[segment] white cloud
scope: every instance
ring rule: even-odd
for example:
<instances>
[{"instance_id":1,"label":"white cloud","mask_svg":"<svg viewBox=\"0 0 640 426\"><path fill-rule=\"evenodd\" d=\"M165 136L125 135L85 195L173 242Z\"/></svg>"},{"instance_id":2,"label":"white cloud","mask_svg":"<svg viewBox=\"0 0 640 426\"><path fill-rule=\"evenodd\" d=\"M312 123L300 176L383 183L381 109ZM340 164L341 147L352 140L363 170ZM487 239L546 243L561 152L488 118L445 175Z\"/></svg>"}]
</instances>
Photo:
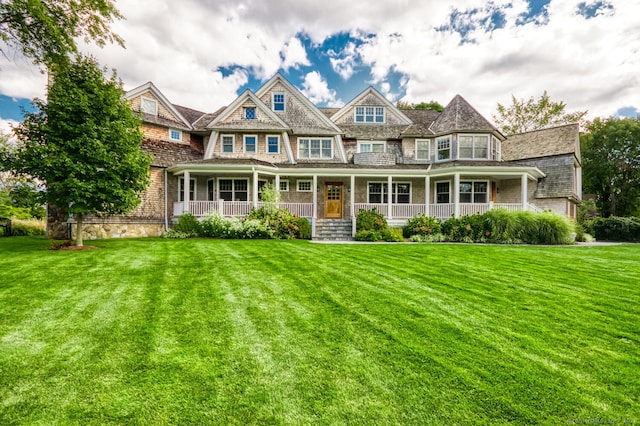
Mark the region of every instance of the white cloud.
<instances>
[{"instance_id":1,"label":"white cloud","mask_svg":"<svg viewBox=\"0 0 640 426\"><path fill-rule=\"evenodd\" d=\"M297 37L292 37L284 46L281 51L282 59L283 57L281 68L285 70L292 68L298 69L300 65L310 65L305 48Z\"/></svg>"},{"instance_id":2,"label":"white cloud","mask_svg":"<svg viewBox=\"0 0 640 426\"><path fill-rule=\"evenodd\" d=\"M9 141L14 141L16 140L15 136L13 132L13 127L15 127L19 124L16 120L6 119L0 118L0 135L8 137Z\"/></svg>"},{"instance_id":3,"label":"white cloud","mask_svg":"<svg viewBox=\"0 0 640 426\"><path fill-rule=\"evenodd\" d=\"M342 101L336 98L336 92L328 87L327 81L316 71L312 71L306 75L302 84L302 92L313 104L323 104L329 107L338 107L344 105Z\"/></svg>"}]
</instances>

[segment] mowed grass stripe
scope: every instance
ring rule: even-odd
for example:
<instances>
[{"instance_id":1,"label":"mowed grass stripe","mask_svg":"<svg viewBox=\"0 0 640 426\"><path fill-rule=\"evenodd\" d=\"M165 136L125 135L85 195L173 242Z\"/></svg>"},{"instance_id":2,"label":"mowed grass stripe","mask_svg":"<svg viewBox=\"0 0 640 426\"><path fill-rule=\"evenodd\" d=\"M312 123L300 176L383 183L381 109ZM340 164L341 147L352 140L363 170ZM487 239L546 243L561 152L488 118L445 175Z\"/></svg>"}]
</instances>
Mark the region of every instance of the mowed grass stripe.
<instances>
[{"instance_id":1,"label":"mowed grass stripe","mask_svg":"<svg viewBox=\"0 0 640 426\"><path fill-rule=\"evenodd\" d=\"M638 247L530 247L443 245L319 245L293 241L134 240L98 242L102 249L84 252L49 252L46 241L6 239L0 242L0 301L4 307L0 324L0 377L5 385L0 392L0 423L225 423L229 424L372 423L434 424L557 423L573 418L638 418L638 367L640 363L638 326Z\"/></svg>"}]
</instances>

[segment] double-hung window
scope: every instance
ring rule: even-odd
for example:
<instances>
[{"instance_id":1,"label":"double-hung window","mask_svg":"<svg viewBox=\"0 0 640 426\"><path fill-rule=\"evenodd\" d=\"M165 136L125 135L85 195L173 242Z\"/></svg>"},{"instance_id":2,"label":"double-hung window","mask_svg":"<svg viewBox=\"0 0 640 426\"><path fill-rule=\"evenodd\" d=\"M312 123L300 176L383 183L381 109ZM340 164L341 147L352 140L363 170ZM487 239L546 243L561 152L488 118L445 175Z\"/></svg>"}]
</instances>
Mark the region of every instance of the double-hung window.
<instances>
[{"instance_id":1,"label":"double-hung window","mask_svg":"<svg viewBox=\"0 0 640 426\"><path fill-rule=\"evenodd\" d=\"M247 153L256 153L257 151L257 136L255 135L245 135L244 138L244 152Z\"/></svg>"},{"instance_id":2,"label":"double-hung window","mask_svg":"<svg viewBox=\"0 0 640 426\"><path fill-rule=\"evenodd\" d=\"M273 136L267 136L267 153L272 154L278 154L279 152L279 136L275 135Z\"/></svg>"},{"instance_id":3,"label":"double-hung window","mask_svg":"<svg viewBox=\"0 0 640 426\"><path fill-rule=\"evenodd\" d=\"M385 123L385 108L378 106L356 106L354 113L354 119L356 123Z\"/></svg>"},{"instance_id":4,"label":"double-hung window","mask_svg":"<svg viewBox=\"0 0 640 426\"><path fill-rule=\"evenodd\" d=\"M415 155L415 159L418 160L429 160L430 158L430 141L428 140L416 140Z\"/></svg>"},{"instance_id":5,"label":"double-hung window","mask_svg":"<svg viewBox=\"0 0 640 426\"><path fill-rule=\"evenodd\" d=\"M387 203L388 201L388 183L382 182L369 182L368 187L368 203L376 204ZM409 204L411 201L411 183L392 183L392 204Z\"/></svg>"},{"instance_id":6,"label":"double-hung window","mask_svg":"<svg viewBox=\"0 0 640 426\"><path fill-rule=\"evenodd\" d=\"M442 137L436 139L436 154L437 152L436 161L443 161L451 159L451 136L446 136Z\"/></svg>"},{"instance_id":7,"label":"double-hung window","mask_svg":"<svg viewBox=\"0 0 640 426\"><path fill-rule=\"evenodd\" d=\"M235 139L234 135L223 135L221 136L222 144L222 152L225 153L233 153L234 151L234 143Z\"/></svg>"},{"instance_id":8,"label":"double-hung window","mask_svg":"<svg viewBox=\"0 0 640 426\"><path fill-rule=\"evenodd\" d=\"M298 158L303 159L330 159L333 157L332 146L332 139L312 139L302 138L298 140Z\"/></svg>"},{"instance_id":9,"label":"double-hung window","mask_svg":"<svg viewBox=\"0 0 640 426\"><path fill-rule=\"evenodd\" d=\"M373 152L385 152L386 148L386 143L384 142L359 142L358 145L358 150L360 153Z\"/></svg>"},{"instance_id":10,"label":"double-hung window","mask_svg":"<svg viewBox=\"0 0 640 426\"><path fill-rule=\"evenodd\" d=\"M446 181L447 182L436 182L436 203L441 204L446 204L450 203L450 182Z\"/></svg>"},{"instance_id":11,"label":"double-hung window","mask_svg":"<svg viewBox=\"0 0 640 426\"><path fill-rule=\"evenodd\" d=\"M273 104L273 111L278 111L280 112L285 111L285 94L283 93L273 93L272 106Z\"/></svg>"},{"instance_id":12,"label":"double-hung window","mask_svg":"<svg viewBox=\"0 0 640 426\"><path fill-rule=\"evenodd\" d=\"M488 159L489 151L489 135L460 135L458 135L459 157L461 159Z\"/></svg>"},{"instance_id":13,"label":"double-hung window","mask_svg":"<svg viewBox=\"0 0 640 426\"><path fill-rule=\"evenodd\" d=\"M208 179L207 184L207 200L210 201L215 201L215 179Z\"/></svg>"},{"instance_id":14,"label":"double-hung window","mask_svg":"<svg viewBox=\"0 0 640 426\"><path fill-rule=\"evenodd\" d=\"M248 179L218 179L218 189L219 199L227 201L248 201Z\"/></svg>"}]
</instances>

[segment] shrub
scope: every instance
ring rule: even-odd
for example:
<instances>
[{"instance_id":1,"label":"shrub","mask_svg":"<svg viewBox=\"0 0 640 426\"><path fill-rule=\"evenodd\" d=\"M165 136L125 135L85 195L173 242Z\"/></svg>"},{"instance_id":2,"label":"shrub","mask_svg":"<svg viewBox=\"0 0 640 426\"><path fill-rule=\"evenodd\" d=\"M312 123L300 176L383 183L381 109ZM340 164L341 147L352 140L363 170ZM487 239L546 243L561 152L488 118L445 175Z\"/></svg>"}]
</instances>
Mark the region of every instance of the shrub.
<instances>
[{"instance_id":1,"label":"shrub","mask_svg":"<svg viewBox=\"0 0 640 426\"><path fill-rule=\"evenodd\" d=\"M354 237L356 241L369 241L374 242L383 241L382 234L381 232L373 230L361 230L356 232L355 237Z\"/></svg>"},{"instance_id":2,"label":"shrub","mask_svg":"<svg viewBox=\"0 0 640 426\"><path fill-rule=\"evenodd\" d=\"M579 224L583 224L589 220L593 219L598 216L597 208L596 203L594 199L590 199L581 201L578 206L577 215L577 221Z\"/></svg>"},{"instance_id":3,"label":"shrub","mask_svg":"<svg viewBox=\"0 0 640 426\"><path fill-rule=\"evenodd\" d=\"M574 233L575 229L573 223L567 218L561 215L552 212L546 211L541 213L535 214L535 219L537 220L538 238L536 242L524 240L525 242L547 244L570 244L574 242Z\"/></svg>"},{"instance_id":4,"label":"shrub","mask_svg":"<svg viewBox=\"0 0 640 426\"><path fill-rule=\"evenodd\" d=\"M267 239L271 237L272 233L265 224L259 220L255 219L248 219L243 221L240 221L241 225L237 238L246 239Z\"/></svg>"},{"instance_id":5,"label":"shrub","mask_svg":"<svg viewBox=\"0 0 640 426\"><path fill-rule=\"evenodd\" d=\"M588 232L598 240L611 241L640 242L640 219L629 217L618 217L612 216L607 218L597 218L586 222L585 226Z\"/></svg>"},{"instance_id":6,"label":"shrub","mask_svg":"<svg viewBox=\"0 0 640 426\"><path fill-rule=\"evenodd\" d=\"M222 217L219 213L215 212L206 216L200 223L200 235L204 237L215 238L223 238L229 225L228 220Z\"/></svg>"},{"instance_id":7,"label":"shrub","mask_svg":"<svg viewBox=\"0 0 640 426\"><path fill-rule=\"evenodd\" d=\"M23 207L16 207L8 205L0 205L0 217L10 218L24 220L28 220L32 219L33 215L32 214L31 209Z\"/></svg>"},{"instance_id":8,"label":"shrub","mask_svg":"<svg viewBox=\"0 0 640 426\"><path fill-rule=\"evenodd\" d=\"M163 238L176 239L185 239L195 237L199 236L197 234L184 232L175 230L176 229L169 229L163 234Z\"/></svg>"},{"instance_id":9,"label":"shrub","mask_svg":"<svg viewBox=\"0 0 640 426\"><path fill-rule=\"evenodd\" d=\"M487 236L490 241L496 242L509 243L516 242L516 219L514 215L505 209L492 209L483 214L486 226L486 230L489 234Z\"/></svg>"},{"instance_id":10,"label":"shrub","mask_svg":"<svg viewBox=\"0 0 640 426\"><path fill-rule=\"evenodd\" d=\"M190 213L186 212L179 216L178 221L173 228L176 232L180 232L186 234L191 234L195 236L201 235L201 229L200 224L197 218Z\"/></svg>"},{"instance_id":11,"label":"shrub","mask_svg":"<svg viewBox=\"0 0 640 426\"><path fill-rule=\"evenodd\" d=\"M312 233L312 228L311 224L307 218L302 217L298 217L297 220L297 225L299 230L298 237L298 238L303 239L311 239Z\"/></svg>"},{"instance_id":12,"label":"shrub","mask_svg":"<svg viewBox=\"0 0 640 426\"><path fill-rule=\"evenodd\" d=\"M34 220L26 220L14 219L11 223L11 232L12 236L44 236L46 233L46 225L44 221Z\"/></svg>"},{"instance_id":13,"label":"shrub","mask_svg":"<svg viewBox=\"0 0 640 426\"><path fill-rule=\"evenodd\" d=\"M264 223L272 232L272 238L281 239L292 239L300 236L299 218L286 209L276 209L269 205L266 205L258 209L253 209L246 218L249 219L257 219Z\"/></svg>"},{"instance_id":14,"label":"shrub","mask_svg":"<svg viewBox=\"0 0 640 426\"><path fill-rule=\"evenodd\" d=\"M391 242L400 242L404 241L403 230L404 229L400 228L391 227L389 228L388 228L382 232L382 237L384 241Z\"/></svg>"},{"instance_id":15,"label":"shrub","mask_svg":"<svg viewBox=\"0 0 640 426\"><path fill-rule=\"evenodd\" d=\"M356 219L356 231L364 230L365 231L378 231L380 232L387 228L388 226L387 222L382 213L377 211L375 208L369 211L361 209L358 213Z\"/></svg>"},{"instance_id":16,"label":"shrub","mask_svg":"<svg viewBox=\"0 0 640 426\"><path fill-rule=\"evenodd\" d=\"M419 214L409 220L407 224L403 228L403 233L404 237L409 238L414 235L428 236L441 233L441 223L440 219L431 216L427 216L423 214Z\"/></svg>"}]
</instances>

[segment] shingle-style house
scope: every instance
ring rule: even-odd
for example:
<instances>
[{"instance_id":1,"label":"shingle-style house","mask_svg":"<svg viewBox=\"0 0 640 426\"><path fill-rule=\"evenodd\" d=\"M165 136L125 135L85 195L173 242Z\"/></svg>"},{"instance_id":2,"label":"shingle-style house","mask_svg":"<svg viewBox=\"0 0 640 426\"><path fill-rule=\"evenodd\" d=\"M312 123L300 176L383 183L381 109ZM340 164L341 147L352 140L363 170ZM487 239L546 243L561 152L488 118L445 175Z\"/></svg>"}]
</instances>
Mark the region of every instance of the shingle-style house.
<instances>
[{"instance_id":1,"label":"shingle-style house","mask_svg":"<svg viewBox=\"0 0 640 426\"><path fill-rule=\"evenodd\" d=\"M493 208L536 210L549 209L574 218L581 192L581 171L577 124L505 137L458 94L441 113L429 110L399 110L374 88L368 88L342 108L318 108L281 75L277 74L254 93L247 90L228 106L209 114L174 105L150 82L126 93L133 109L141 114L145 138L142 148L153 154L152 184L145 194L141 206L126 216L87 224L88 237L161 234L182 212L190 212L199 217L215 211L227 216L243 215L260 204L260 187L269 181L281 190L281 206L310 219L314 237L320 238L328 225L342 227L347 236L352 234L356 215L360 209L379 209L390 223L400 225L419 213L445 218L483 212Z\"/></svg>"}]
</instances>

